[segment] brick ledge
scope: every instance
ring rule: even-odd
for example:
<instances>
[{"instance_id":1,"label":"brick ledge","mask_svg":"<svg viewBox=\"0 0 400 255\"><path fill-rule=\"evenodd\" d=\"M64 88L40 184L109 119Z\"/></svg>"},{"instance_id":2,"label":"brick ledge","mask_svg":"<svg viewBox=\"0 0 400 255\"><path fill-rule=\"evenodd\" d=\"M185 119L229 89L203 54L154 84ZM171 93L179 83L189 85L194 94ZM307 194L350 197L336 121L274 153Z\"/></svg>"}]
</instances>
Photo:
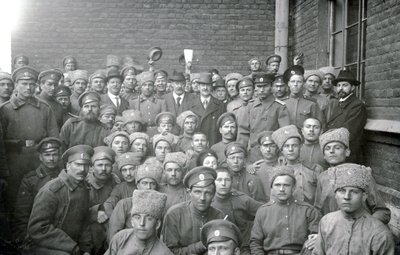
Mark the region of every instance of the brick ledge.
<instances>
[{"instance_id":1,"label":"brick ledge","mask_svg":"<svg viewBox=\"0 0 400 255\"><path fill-rule=\"evenodd\" d=\"M373 119L368 119L364 129L370 131L376 131L383 132L400 134L400 121L393 120Z\"/></svg>"}]
</instances>

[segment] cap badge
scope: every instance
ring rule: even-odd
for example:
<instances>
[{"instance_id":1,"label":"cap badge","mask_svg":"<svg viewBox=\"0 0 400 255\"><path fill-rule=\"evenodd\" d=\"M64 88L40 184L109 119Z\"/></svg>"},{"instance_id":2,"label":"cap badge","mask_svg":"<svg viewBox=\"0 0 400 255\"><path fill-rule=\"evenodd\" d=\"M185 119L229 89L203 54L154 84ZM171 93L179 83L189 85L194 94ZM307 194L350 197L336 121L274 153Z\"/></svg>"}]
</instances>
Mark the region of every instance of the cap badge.
<instances>
[{"instance_id":1,"label":"cap badge","mask_svg":"<svg viewBox=\"0 0 400 255\"><path fill-rule=\"evenodd\" d=\"M293 69L291 72L292 76L293 75L296 73Z\"/></svg>"},{"instance_id":2,"label":"cap badge","mask_svg":"<svg viewBox=\"0 0 400 255\"><path fill-rule=\"evenodd\" d=\"M263 78L260 78L260 82L263 82Z\"/></svg>"},{"instance_id":3,"label":"cap badge","mask_svg":"<svg viewBox=\"0 0 400 255\"><path fill-rule=\"evenodd\" d=\"M219 230L215 230L214 232L214 236L220 236L220 231Z\"/></svg>"},{"instance_id":4,"label":"cap badge","mask_svg":"<svg viewBox=\"0 0 400 255\"><path fill-rule=\"evenodd\" d=\"M30 73L29 72L25 72L24 75L25 76L30 76Z\"/></svg>"},{"instance_id":5,"label":"cap badge","mask_svg":"<svg viewBox=\"0 0 400 255\"><path fill-rule=\"evenodd\" d=\"M203 181L205 178L204 174L199 174L199 179Z\"/></svg>"},{"instance_id":6,"label":"cap badge","mask_svg":"<svg viewBox=\"0 0 400 255\"><path fill-rule=\"evenodd\" d=\"M80 154L81 159L85 159L85 154L83 153Z\"/></svg>"},{"instance_id":7,"label":"cap badge","mask_svg":"<svg viewBox=\"0 0 400 255\"><path fill-rule=\"evenodd\" d=\"M289 131L287 130L284 131L285 134L289 134Z\"/></svg>"}]
</instances>

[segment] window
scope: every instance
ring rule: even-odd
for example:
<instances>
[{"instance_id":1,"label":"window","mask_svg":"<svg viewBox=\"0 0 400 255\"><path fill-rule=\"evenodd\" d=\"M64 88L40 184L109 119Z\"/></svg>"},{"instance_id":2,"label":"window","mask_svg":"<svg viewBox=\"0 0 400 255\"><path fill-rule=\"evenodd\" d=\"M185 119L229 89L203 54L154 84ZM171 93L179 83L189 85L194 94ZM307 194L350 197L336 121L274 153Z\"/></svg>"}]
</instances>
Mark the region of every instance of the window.
<instances>
[{"instance_id":1,"label":"window","mask_svg":"<svg viewBox=\"0 0 400 255\"><path fill-rule=\"evenodd\" d=\"M358 96L363 99L364 95L365 71L365 62L366 56L365 52L366 40L367 12L367 0L331 0L329 6L329 33L330 37L329 44L329 61L330 65L338 69L346 67L351 70L362 84L358 90Z\"/></svg>"}]
</instances>

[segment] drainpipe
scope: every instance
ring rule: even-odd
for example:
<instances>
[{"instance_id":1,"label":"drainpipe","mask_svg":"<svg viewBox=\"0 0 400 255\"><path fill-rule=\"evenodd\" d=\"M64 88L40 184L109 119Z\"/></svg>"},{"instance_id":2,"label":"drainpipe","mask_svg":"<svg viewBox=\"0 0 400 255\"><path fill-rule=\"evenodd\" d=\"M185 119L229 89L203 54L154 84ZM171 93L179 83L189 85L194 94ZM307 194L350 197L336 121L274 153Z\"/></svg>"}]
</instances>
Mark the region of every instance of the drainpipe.
<instances>
[{"instance_id":1,"label":"drainpipe","mask_svg":"<svg viewBox=\"0 0 400 255\"><path fill-rule=\"evenodd\" d=\"M276 0L275 3L275 54L281 55L282 59L280 65L279 73L283 73L287 69L288 65L288 38L289 16L289 0Z\"/></svg>"}]
</instances>

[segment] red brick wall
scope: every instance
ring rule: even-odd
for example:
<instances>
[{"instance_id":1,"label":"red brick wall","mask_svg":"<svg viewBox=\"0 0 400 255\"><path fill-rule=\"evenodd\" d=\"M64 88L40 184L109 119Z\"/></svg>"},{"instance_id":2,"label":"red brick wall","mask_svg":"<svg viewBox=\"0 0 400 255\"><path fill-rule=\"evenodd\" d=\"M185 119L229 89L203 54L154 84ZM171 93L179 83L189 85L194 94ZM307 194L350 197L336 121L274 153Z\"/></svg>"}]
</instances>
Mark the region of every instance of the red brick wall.
<instances>
[{"instance_id":1,"label":"red brick wall","mask_svg":"<svg viewBox=\"0 0 400 255\"><path fill-rule=\"evenodd\" d=\"M32 65L40 69L62 66L62 58L67 55L77 56L80 68L91 70L104 67L106 54L114 54L121 57L128 54L133 56L140 62L147 65L147 50L153 46L160 46L163 50L163 58L156 64L156 68L163 68L169 71L184 68L178 64L178 56L183 53L184 48L194 48L195 59L193 71L206 70L212 67L219 69L223 73L238 71L244 73L248 72L247 62L250 56L266 56L274 52L274 1L269 0L83 0L25 0L26 6L23 11L19 29L12 37L12 55L23 53L30 57Z\"/></svg>"}]
</instances>

